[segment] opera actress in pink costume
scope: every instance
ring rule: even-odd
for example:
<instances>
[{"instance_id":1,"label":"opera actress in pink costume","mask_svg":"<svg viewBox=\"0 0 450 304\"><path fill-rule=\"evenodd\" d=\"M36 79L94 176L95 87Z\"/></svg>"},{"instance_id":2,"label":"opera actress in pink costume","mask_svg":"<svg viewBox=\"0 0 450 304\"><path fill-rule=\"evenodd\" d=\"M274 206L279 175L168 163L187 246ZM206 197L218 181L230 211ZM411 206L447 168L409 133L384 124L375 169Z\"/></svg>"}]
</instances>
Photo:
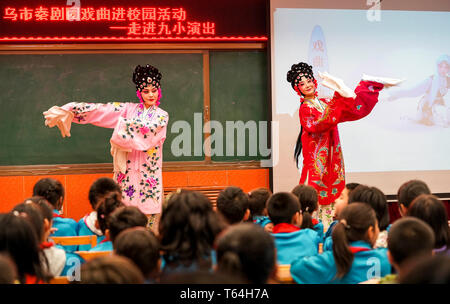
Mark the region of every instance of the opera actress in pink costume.
<instances>
[{"instance_id":1,"label":"opera actress in pink costume","mask_svg":"<svg viewBox=\"0 0 450 304\"><path fill-rule=\"evenodd\" d=\"M48 127L58 126L61 131L63 137L70 136L70 122L81 124L91 124L102 127L115 129L110 140L111 146L111 151L114 161L114 178L122 188L123 202L129 206L136 206L144 213L150 216L152 222L152 215L160 214L163 195L162 182L162 150L166 135L166 131L169 117L167 112L158 107L161 97L160 81L162 76L158 69L150 65L142 66L137 65L133 74L133 81L136 85L137 93L140 103L122 103L116 102L104 104L98 103L80 103L72 102L60 107L53 107L48 111L44 113Z\"/></svg>"}]
</instances>

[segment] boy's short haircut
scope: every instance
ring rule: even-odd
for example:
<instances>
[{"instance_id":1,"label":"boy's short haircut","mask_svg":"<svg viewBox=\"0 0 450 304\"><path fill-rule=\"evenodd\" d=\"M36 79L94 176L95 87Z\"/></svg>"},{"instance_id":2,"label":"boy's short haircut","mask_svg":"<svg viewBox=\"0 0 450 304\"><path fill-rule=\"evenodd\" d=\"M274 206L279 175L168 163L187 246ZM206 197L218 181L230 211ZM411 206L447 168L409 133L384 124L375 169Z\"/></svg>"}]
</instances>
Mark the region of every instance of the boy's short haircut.
<instances>
[{"instance_id":1,"label":"boy's short haircut","mask_svg":"<svg viewBox=\"0 0 450 304\"><path fill-rule=\"evenodd\" d=\"M258 216L263 215L263 212L266 207L267 200L269 199L272 194L270 190L266 188L259 188L254 190L249 193L249 206L250 212L252 216Z\"/></svg>"},{"instance_id":2,"label":"boy's short haircut","mask_svg":"<svg viewBox=\"0 0 450 304\"><path fill-rule=\"evenodd\" d=\"M435 243L434 233L430 226L422 220L408 216L396 221L392 226L388 234L388 248L395 262L400 265L405 261L411 258L416 258L426 254L431 255Z\"/></svg>"},{"instance_id":3,"label":"boy's short haircut","mask_svg":"<svg viewBox=\"0 0 450 304\"><path fill-rule=\"evenodd\" d=\"M292 219L296 212L300 212L301 206L299 201L297 197L291 193L285 192L279 192L271 196L267 203L267 208L270 220L276 225L282 223L291 223Z\"/></svg>"},{"instance_id":4,"label":"boy's short haircut","mask_svg":"<svg viewBox=\"0 0 450 304\"><path fill-rule=\"evenodd\" d=\"M159 267L158 262L160 258L160 245L158 240L154 233L142 227L134 227L132 228L126 229L120 233L115 239L114 244L114 252L119 255L124 256L132 260L137 265L144 275L144 277L149 278L152 273L157 272L157 268Z\"/></svg>"},{"instance_id":5,"label":"boy's short haircut","mask_svg":"<svg viewBox=\"0 0 450 304\"><path fill-rule=\"evenodd\" d=\"M117 192L117 193L121 194L121 189L120 187L113 179L105 177L102 177L93 182L89 190L88 198L93 210L97 209L99 199L103 198L106 194L113 192Z\"/></svg>"},{"instance_id":6,"label":"boy's short haircut","mask_svg":"<svg viewBox=\"0 0 450 304\"><path fill-rule=\"evenodd\" d=\"M249 207L248 196L240 187L230 186L220 192L217 201L217 209L224 217L228 222L230 224L241 222L243 219L246 211Z\"/></svg>"},{"instance_id":7,"label":"boy's short haircut","mask_svg":"<svg viewBox=\"0 0 450 304\"><path fill-rule=\"evenodd\" d=\"M117 209L109 216L108 221L108 226L110 235L110 239L113 243L115 239L123 230L134 227L146 227L148 220L147 216L143 213L136 207L132 206L128 206L126 207L121 207Z\"/></svg>"},{"instance_id":8,"label":"boy's short haircut","mask_svg":"<svg viewBox=\"0 0 450 304\"><path fill-rule=\"evenodd\" d=\"M426 183L420 180L411 180L407 182L406 182L400 186L400 187L397 194L399 207L401 205L404 205L407 209L415 198L422 194L431 194L431 192Z\"/></svg>"}]
</instances>

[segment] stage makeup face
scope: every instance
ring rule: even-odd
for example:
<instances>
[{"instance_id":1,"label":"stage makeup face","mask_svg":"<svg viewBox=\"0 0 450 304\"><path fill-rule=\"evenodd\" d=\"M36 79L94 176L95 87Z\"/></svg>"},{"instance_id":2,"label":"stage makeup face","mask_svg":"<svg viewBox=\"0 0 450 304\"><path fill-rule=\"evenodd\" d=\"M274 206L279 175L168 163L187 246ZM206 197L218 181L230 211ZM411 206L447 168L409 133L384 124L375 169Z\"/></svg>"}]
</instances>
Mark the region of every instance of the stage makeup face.
<instances>
[{"instance_id":1,"label":"stage makeup face","mask_svg":"<svg viewBox=\"0 0 450 304\"><path fill-rule=\"evenodd\" d=\"M305 97L306 98L314 98L315 89L315 85L312 79L307 78L303 76L302 76L298 84L298 87Z\"/></svg>"},{"instance_id":2,"label":"stage makeup face","mask_svg":"<svg viewBox=\"0 0 450 304\"><path fill-rule=\"evenodd\" d=\"M146 108L147 108L156 104L157 99L158 101L159 94L158 89L152 85L148 85L150 86L145 87L141 92L142 99L144 100L144 104Z\"/></svg>"}]
</instances>

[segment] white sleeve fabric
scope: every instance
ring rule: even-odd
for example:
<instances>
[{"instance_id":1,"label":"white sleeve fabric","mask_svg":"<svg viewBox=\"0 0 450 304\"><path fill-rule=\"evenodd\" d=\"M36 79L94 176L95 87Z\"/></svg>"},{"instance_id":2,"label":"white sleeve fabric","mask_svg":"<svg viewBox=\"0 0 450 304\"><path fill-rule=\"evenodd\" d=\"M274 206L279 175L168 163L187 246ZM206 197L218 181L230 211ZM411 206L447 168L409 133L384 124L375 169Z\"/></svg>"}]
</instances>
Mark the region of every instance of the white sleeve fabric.
<instances>
[{"instance_id":1,"label":"white sleeve fabric","mask_svg":"<svg viewBox=\"0 0 450 304\"><path fill-rule=\"evenodd\" d=\"M60 131L63 138L71 136L70 132L72 120L74 116L73 113L62 108L57 106L53 106L47 111L43 112L45 119L45 125L51 128L57 126Z\"/></svg>"}]
</instances>

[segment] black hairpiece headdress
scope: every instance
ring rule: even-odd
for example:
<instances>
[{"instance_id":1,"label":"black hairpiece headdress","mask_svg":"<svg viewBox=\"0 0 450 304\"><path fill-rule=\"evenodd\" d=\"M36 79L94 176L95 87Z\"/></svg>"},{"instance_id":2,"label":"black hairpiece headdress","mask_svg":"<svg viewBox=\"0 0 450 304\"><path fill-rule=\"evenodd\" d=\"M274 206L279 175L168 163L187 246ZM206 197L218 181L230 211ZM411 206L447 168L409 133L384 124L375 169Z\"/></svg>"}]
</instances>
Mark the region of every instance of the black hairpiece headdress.
<instances>
[{"instance_id":1,"label":"black hairpiece headdress","mask_svg":"<svg viewBox=\"0 0 450 304\"><path fill-rule=\"evenodd\" d=\"M291 83L292 88L293 88L297 87L299 80L300 82L301 77L305 77L310 79L315 80L312 67L306 63L302 62L300 62L300 63L292 65L291 70L288 71L287 76L287 81Z\"/></svg>"},{"instance_id":2,"label":"black hairpiece headdress","mask_svg":"<svg viewBox=\"0 0 450 304\"><path fill-rule=\"evenodd\" d=\"M158 69L148 64L144 66L142 66L138 65L135 69L134 73L133 74L133 81L136 85L136 89L140 91L141 91L146 87L149 85L152 85L157 88L160 88L160 83L162 76Z\"/></svg>"}]
</instances>

